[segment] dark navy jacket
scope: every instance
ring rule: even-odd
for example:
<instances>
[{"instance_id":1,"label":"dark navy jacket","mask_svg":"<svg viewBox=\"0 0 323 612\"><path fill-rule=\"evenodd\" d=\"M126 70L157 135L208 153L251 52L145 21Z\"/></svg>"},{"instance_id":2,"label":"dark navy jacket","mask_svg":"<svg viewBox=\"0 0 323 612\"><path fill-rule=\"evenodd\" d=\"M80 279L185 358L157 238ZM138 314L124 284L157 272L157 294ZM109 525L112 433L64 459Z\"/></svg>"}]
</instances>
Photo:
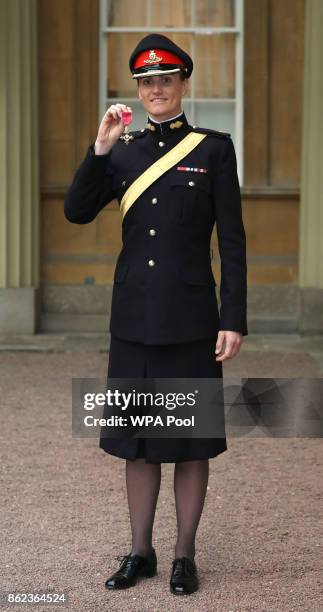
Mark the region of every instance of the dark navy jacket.
<instances>
[{"instance_id":1,"label":"dark navy jacket","mask_svg":"<svg viewBox=\"0 0 323 612\"><path fill-rule=\"evenodd\" d=\"M219 329L238 331L244 335L248 334L246 316L247 283L246 240L242 216L241 201L234 146L229 134L190 126L184 113L175 119L184 122L181 127L171 129L172 121L157 123L150 119L148 125L155 127L154 132L147 127L143 130L130 132L135 138L127 144L120 138L107 155L94 155L94 144L90 145L85 158L78 169L66 195L64 209L66 218L73 223L89 223L96 217L100 210L116 197L119 202L131 183L153 163L165 154L191 131L206 133L206 137L183 159L160 177L137 199L124 216L122 227L123 245L116 264L111 309L110 332L122 339L142 342L146 344L169 344L216 336ZM215 223L221 262L220 309L219 314L215 287L216 283L211 269L210 240ZM206 173L177 170L178 166L207 169Z\"/></svg>"}]
</instances>

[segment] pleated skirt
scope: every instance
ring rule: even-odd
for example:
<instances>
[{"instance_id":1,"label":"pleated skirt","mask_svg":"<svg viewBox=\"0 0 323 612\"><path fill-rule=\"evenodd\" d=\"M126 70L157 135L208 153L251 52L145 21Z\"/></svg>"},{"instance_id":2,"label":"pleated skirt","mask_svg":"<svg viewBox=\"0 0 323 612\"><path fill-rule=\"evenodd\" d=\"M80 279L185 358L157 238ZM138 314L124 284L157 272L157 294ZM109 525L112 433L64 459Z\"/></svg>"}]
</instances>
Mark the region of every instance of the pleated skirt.
<instances>
[{"instance_id":1,"label":"pleated skirt","mask_svg":"<svg viewBox=\"0 0 323 612\"><path fill-rule=\"evenodd\" d=\"M108 369L108 378L223 378L222 362L217 362L215 358L215 349L217 333L214 337L176 344L160 345L146 345L138 342L126 341L111 335ZM227 450L227 443L225 435L219 438L116 438L106 437L101 434L100 441L100 446L105 452L124 459L133 460L144 457L146 463L165 463L206 459L214 457Z\"/></svg>"}]
</instances>

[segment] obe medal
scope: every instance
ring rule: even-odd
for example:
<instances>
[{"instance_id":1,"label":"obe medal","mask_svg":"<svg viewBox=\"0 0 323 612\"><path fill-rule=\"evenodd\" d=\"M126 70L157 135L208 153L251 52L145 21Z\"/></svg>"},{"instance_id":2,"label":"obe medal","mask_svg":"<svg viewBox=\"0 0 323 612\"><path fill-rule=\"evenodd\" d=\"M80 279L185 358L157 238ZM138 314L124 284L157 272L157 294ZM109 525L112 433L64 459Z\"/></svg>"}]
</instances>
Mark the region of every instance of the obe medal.
<instances>
[{"instance_id":1,"label":"obe medal","mask_svg":"<svg viewBox=\"0 0 323 612\"><path fill-rule=\"evenodd\" d=\"M124 131L122 136L120 136L120 139L124 140L125 144L128 144L130 140L133 140L133 136L128 133L129 129L128 130L128 126L132 121L133 117L132 115L132 111L125 110L127 111L122 111L121 118L125 126Z\"/></svg>"}]
</instances>

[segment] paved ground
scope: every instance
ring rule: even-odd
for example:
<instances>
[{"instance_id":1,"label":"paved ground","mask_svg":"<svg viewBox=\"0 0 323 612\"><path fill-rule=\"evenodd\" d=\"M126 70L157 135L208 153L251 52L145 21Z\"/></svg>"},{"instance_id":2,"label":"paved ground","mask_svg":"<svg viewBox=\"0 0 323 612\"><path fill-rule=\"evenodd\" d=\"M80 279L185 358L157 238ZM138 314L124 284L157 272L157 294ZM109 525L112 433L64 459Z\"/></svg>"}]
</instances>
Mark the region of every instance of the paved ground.
<instances>
[{"instance_id":1,"label":"paved ground","mask_svg":"<svg viewBox=\"0 0 323 612\"><path fill-rule=\"evenodd\" d=\"M200 590L193 595L182 598L173 596L167 589L176 531L172 482L173 464L162 464L163 477L155 521L154 542L159 560L158 575L124 592L106 592L103 587L104 580L119 564L115 556L129 552L130 534L124 479L124 461L106 454L98 448L97 439L76 439L71 436L71 377L104 377L106 372L105 339L93 336L86 338L41 336L31 339L2 339L0 358L1 386L1 465L2 481L0 505L2 511L1 546L2 555L1 588L34 591L51 588L69 593L69 610L89 612L172 612L259 612L323 611L322 542L322 482L323 448L320 439L228 438L229 450L211 461L209 487L196 542L196 558L200 579ZM239 355L224 366L225 376L272 377L323 377L323 337L300 338L289 336L250 336L246 338ZM53 610L54 606L36 607L28 609ZM24 610L22 606L1 609Z\"/></svg>"}]
</instances>

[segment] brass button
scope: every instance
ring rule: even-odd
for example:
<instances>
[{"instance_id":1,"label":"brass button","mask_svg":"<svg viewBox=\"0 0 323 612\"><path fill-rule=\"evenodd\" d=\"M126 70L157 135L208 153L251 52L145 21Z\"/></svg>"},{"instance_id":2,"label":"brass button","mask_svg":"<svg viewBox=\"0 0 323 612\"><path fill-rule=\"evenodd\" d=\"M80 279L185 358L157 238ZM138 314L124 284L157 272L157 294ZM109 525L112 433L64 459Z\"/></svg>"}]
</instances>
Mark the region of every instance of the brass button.
<instances>
[{"instance_id":1,"label":"brass button","mask_svg":"<svg viewBox=\"0 0 323 612\"><path fill-rule=\"evenodd\" d=\"M148 261L148 265L151 266L151 267L155 265L155 261L151 259L151 260Z\"/></svg>"},{"instance_id":2,"label":"brass button","mask_svg":"<svg viewBox=\"0 0 323 612\"><path fill-rule=\"evenodd\" d=\"M162 147L166 144L162 141L158 141L160 142L158 143L160 147Z\"/></svg>"},{"instance_id":3,"label":"brass button","mask_svg":"<svg viewBox=\"0 0 323 612\"><path fill-rule=\"evenodd\" d=\"M188 185L189 183L189 187L190 185L191 187L195 185L195 182L193 181L189 181Z\"/></svg>"},{"instance_id":4,"label":"brass button","mask_svg":"<svg viewBox=\"0 0 323 612\"><path fill-rule=\"evenodd\" d=\"M152 204L156 204L157 202L157 198L155 197L153 198L152 199Z\"/></svg>"},{"instance_id":5,"label":"brass button","mask_svg":"<svg viewBox=\"0 0 323 612\"><path fill-rule=\"evenodd\" d=\"M151 236L155 236L156 235L156 231L155 229L151 229L150 228L149 233Z\"/></svg>"}]
</instances>

